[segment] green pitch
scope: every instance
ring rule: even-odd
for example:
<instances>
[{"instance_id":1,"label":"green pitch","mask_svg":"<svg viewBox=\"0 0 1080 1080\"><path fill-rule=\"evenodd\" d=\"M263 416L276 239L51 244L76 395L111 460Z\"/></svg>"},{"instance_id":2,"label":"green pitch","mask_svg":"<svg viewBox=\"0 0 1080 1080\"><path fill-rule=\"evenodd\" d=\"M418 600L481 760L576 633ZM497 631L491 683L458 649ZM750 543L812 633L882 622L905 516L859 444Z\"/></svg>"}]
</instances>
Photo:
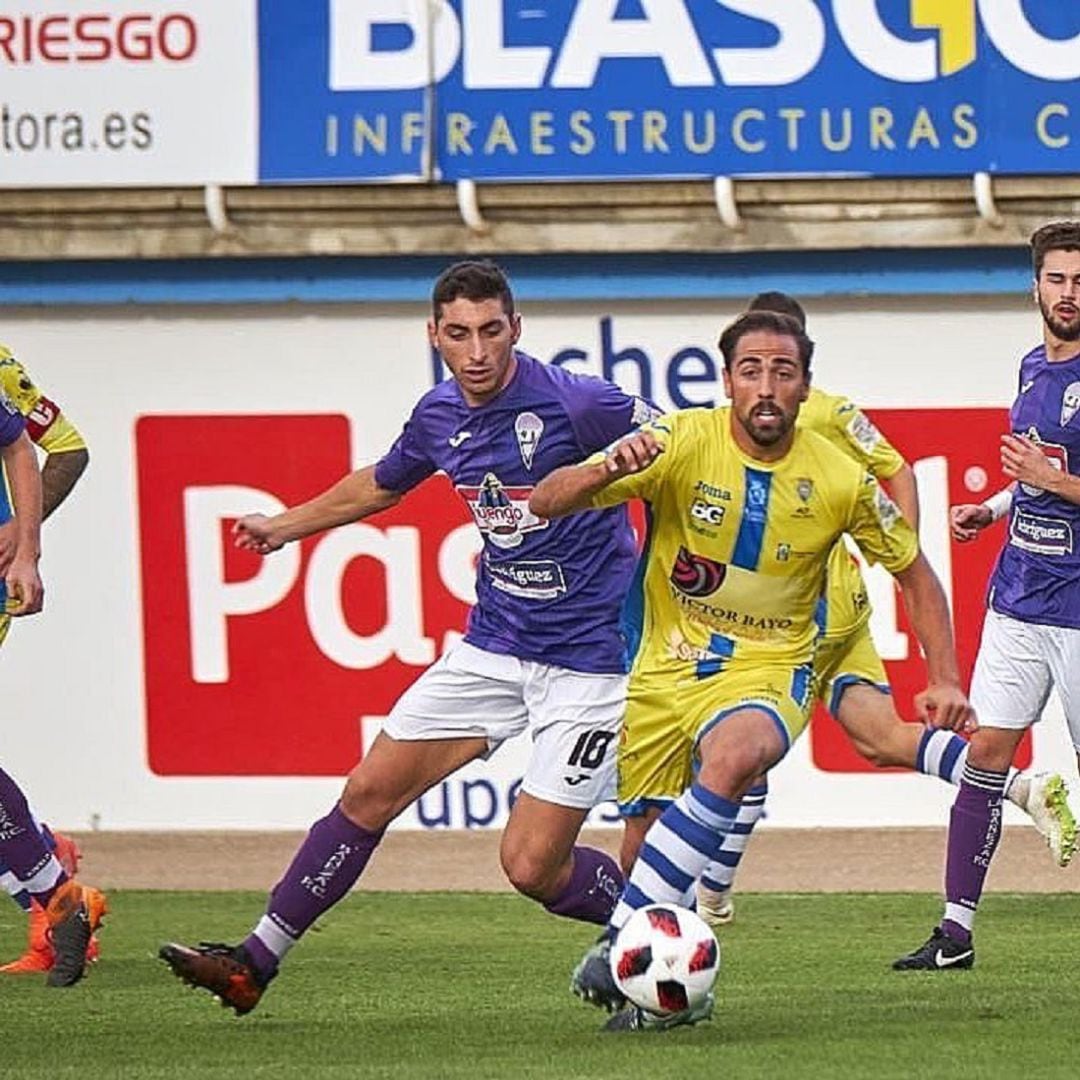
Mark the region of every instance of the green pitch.
<instances>
[{"instance_id":1,"label":"green pitch","mask_svg":"<svg viewBox=\"0 0 1080 1080\"><path fill-rule=\"evenodd\" d=\"M162 940L236 939L261 910L263 898L249 893L113 893L113 913L102 936L103 961L72 991L45 990L40 977L0 977L0 1076L79 1078L394 1078L673 1080L677 1078L951 1077L1075 1078L1080 994L1080 896L990 896L980 916L977 966L973 972L893 973L888 962L924 939L939 912L937 900L923 895L740 895L737 922L723 937L717 1011L712 1023L670 1033L601 1034L602 1014L569 996L568 972L593 936L588 928L558 920L514 896L465 894L356 894L301 943L256 1012L241 1020L175 980L154 955ZM23 926L13 906L0 910L0 956L21 952Z\"/></svg>"}]
</instances>

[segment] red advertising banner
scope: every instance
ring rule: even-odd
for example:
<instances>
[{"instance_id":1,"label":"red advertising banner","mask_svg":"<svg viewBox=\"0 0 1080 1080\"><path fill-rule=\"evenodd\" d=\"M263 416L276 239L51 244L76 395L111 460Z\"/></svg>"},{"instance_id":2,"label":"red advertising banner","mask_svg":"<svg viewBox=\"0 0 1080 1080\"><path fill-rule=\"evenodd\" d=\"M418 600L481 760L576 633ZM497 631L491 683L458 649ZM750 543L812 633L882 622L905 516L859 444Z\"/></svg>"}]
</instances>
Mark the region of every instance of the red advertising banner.
<instances>
[{"instance_id":1,"label":"red advertising banner","mask_svg":"<svg viewBox=\"0 0 1080 1080\"><path fill-rule=\"evenodd\" d=\"M467 508L443 477L429 480L389 512L308 539L263 559L233 548L229 531L236 518L247 512L272 513L318 494L352 468L349 420L339 415L277 415L269 416L147 416L135 424L137 463L147 737L150 768L160 776L341 776L362 753L360 717L385 715L401 692L443 651L448 637L464 630L480 539ZM1008 420L1003 409L874 410L873 418L920 474L924 544L935 566L947 561L958 648L965 679L973 664L983 617L985 588L1000 542L999 532L962 547L947 539L948 504L980 500L1001 485L997 445ZM924 668L899 599L880 590L872 595L887 640L879 642L902 715L911 716L911 695L924 685ZM823 770L850 772L870 771L835 721L819 710L810 729L813 762Z\"/></svg>"}]
</instances>

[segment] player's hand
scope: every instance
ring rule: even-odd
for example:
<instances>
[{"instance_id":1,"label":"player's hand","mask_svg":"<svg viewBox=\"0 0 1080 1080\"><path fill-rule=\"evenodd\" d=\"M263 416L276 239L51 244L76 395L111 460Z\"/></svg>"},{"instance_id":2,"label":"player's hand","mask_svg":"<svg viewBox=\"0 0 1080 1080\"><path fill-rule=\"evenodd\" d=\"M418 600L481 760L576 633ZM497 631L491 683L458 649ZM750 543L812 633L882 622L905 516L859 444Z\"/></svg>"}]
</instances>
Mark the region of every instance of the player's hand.
<instances>
[{"instance_id":1,"label":"player's hand","mask_svg":"<svg viewBox=\"0 0 1080 1080\"><path fill-rule=\"evenodd\" d=\"M15 553L16 545L16 525L13 517L6 522L0 525L0 575L6 574ZM0 478L0 483L4 482Z\"/></svg>"},{"instance_id":2,"label":"player's hand","mask_svg":"<svg viewBox=\"0 0 1080 1080\"><path fill-rule=\"evenodd\" d=\"M930 727L966 733L972 733L977 727L977 719L966 695L959 686L952 684L932 684L915 696L916 713L919 719Z\"/></svg>"},{"instance_id":3,"label":"player's hand","mask_svg":"<svg viewBox=\"0 0 1080 1080\"><path fill-rule=\"evenodd\" d=\"M1025 436L1008 434L1003 436L1000 450L1002 470L1009 478L1044 490L1052 488L1060 474L1037 445Z\"/></svg>"},{"instance_id":4,"label":"player's hand","mask_svg":"<svg viewBox=\"0 0 1080 1080\"><path fill-rule=\"evenodd\" d=\"M614 477L620 477L641 471L648 468L665 449L651 432L642 430L635 432L615 445L607 455L604 464L608 473Z\"/></svg>"},{"instance_id":5,"label":"player's hand","mask_svg":"<svg viewBox=\"0 0 1080 1080\"><path fill-rule=\"evenodd\" d=\"M265 555L278 550L284 546L284 542L274 536L270 518L262 514L251 514L238 519L233 526L232 531L235 547Z\"/></svg>"},{"instance_id":6,"label":"player's hand","mask_svg":"<svg viewBox=\"0 0 1080 1080\"><path fill-rule=\"evenodd\" d=\"M989 526L993 521L992 513L988 507L982 504L962 504L950 508L950 525L952 537L958 542L963 543L973 540L981 530Z\"/></svg>"},{"instance_id":7,"label":"player's hand","mask_svg":"<svg viewBox=\"0 0 1080 1080\"><path fill-rule=\"evenodd\" d=\"M18 617L35 614L42 609L44 598L44 589L38 572L36 560L16 557L11 560L4 579L7 591L7 601L4 609L7 614Z\"/></svg>"}]
</instances>

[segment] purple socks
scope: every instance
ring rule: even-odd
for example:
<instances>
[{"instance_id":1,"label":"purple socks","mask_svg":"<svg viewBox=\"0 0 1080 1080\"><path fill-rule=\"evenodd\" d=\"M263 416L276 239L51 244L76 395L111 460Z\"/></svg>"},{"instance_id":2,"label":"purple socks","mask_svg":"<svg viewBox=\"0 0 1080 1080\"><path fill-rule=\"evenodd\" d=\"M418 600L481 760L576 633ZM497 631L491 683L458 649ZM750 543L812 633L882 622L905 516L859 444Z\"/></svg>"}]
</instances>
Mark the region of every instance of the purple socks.
<instances>
[{"instance_id":1,"label":"purple socks","mask_svg":"<svg viewBox=\"0 0 1080 1080\"><path fill-rule=\"evenodd\" d=\"M950 816L946 870L946 904L941 929L951 937L964 943L970 942L975 913L982 893L987 871L1001 835L1003 793L1007 774L976 769L967 765Z\"/></svg>"},{"instance_id":2,"label":"purple socks","mask_svg":"<svg viewBox=\"0 0 1080 1080\"><path fill-rule=\"evenodd\" d=\"M284 874L271 893L266 913L243 944L261 978L268 979L276 972L278 962L315 920L345 896L359 877L383 835L383 831L371 832L351 822L337 805L326 817L315 822Z\"/></svg>"},{"instance_id":3,"label":"purple socks","mask_svg":"<svg viewBox=\"0 0 1080 1080\"><path fill-rule=\"evenodd\" d=\"M606 924L622 892L624 879L617 862L610 856L600 850L577 845L573 850L573 867L571 877L566 887L558 897L543 905L552 914L600 925Z\"/></svg>"},{"instance_id":4,"label":"purple socks","mask_svg":"<svg viewBox=\"0 0 1080 1080\"><path fill-rule=\"evenodd\" d=\"M10 870L12 874L36 900L46 907L57 888L69 879L47 845L34 821L25 797L16 782L0 768L0 859Z\"/></svg>"}]
</instances>

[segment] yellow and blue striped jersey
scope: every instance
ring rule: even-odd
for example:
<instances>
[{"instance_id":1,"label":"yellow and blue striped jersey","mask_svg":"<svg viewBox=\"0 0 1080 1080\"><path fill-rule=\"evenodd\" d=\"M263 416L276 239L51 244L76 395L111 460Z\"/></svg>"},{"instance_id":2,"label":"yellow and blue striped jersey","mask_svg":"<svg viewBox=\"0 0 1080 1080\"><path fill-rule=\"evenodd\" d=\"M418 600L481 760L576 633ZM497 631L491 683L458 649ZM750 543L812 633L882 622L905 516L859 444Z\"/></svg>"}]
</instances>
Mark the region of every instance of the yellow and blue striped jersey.
<instances>
[{"instance_id":1,"label":"yellow and blue striped jersey","mask_svg":"<svg viewBox=\"0 0 1080 1080\"><path fill-rule=\"evenodd\" d=\"M649 469L619 479L592 497L597 508L640 496L648 504L649 534L636 581L642 637L634 659L634 677L700 677L766 662L797 666L811 661L818 630L814 613L824 587L829 556L841 534L850 533L870 562L880 562L894 574L908 567L919 553L916 535L873 476L826 439L811 431L797 429L790 452L777 462L761 462L742 453L732 436L730 407L677 411L646 425L666 449Z\"/></svg>"},{"instance_id":2,"label":"yellow and blue striped jersey","mask_svg":"<svg viewBox=\"0 0 1080 1080\"><path fill-rule=\"evenodd\" d=\"M866 415L848 398L812 388L808 399L800 409L797 426L820 434L879 480L888 480L905 465L904 459ZM848 636L867 622L871 611L865 583L857 562L842 541L836 544L829 561L827 589L817 618L827 638L840 638Z\"/></svg>"}]
</instances>

